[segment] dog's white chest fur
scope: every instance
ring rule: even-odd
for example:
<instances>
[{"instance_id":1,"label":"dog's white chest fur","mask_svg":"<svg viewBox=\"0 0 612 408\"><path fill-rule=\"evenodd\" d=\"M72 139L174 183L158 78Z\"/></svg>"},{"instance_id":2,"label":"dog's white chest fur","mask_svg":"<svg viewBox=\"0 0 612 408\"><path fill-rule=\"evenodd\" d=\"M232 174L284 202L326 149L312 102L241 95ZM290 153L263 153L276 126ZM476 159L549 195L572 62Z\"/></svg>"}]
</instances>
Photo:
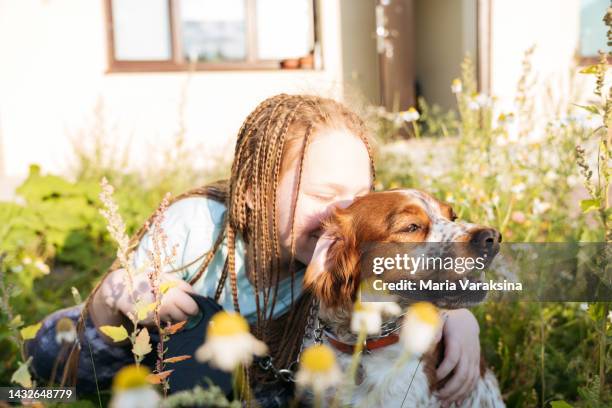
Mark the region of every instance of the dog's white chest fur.
<instances>
[{"instance_id":1,"label":"dog's white chest fur","mask_svg":"<svg viewBox=\"0 0 612 408\"><path fill-rule=\"evenodd\" d=\"M403 407L418 408L422 407L433 408L440 407L440 401L430 393L428 380L422 365L416 357L398 365L397 363L403 352L403 346L398 343L386 347L374 350L369 354L363 355L361 359L361 372L359 376L361 383L353 387L350 393L345 388L334 390L328 394L327 404L330 404L333 398L340 398L340 406L369 407L383 407L398 408ZM506 407L501 397L497 380L488 369L484 377L480 379L475 389L465 401L458 407L465 408L477 407L488 408L495 408ZM337 350L328 344L335 352L338 363L344 374L348 372L352 356Z\"/></svg>"}]
</instances>

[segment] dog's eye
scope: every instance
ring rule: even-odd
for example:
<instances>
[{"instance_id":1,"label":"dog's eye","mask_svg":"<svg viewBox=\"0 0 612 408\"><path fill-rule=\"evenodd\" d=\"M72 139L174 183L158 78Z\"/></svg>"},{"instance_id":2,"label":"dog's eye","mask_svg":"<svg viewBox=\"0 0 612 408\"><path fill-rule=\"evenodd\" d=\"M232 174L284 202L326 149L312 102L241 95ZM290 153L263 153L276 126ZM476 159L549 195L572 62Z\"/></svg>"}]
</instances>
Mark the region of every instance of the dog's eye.
<instances>
[{"instance_id":1,"label":"dog's eye","mask_svg":"<svg viewBox=\"0 0 612 408\"><path fill-rule=\"evenodd\" d=\"M408 233L412 233L417 231L421 229L421 226L413 223L402 229L400 232Z\"/></svg>"}]
</instances>

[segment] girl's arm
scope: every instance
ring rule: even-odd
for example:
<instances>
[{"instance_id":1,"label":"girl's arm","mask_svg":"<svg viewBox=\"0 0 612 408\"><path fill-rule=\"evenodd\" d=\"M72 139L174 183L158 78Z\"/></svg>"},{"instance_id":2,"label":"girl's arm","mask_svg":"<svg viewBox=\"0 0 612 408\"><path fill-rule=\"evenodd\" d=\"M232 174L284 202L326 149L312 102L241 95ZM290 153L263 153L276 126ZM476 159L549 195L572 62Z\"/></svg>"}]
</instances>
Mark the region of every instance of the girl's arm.
<instances>
[{"instance_id":1,"label":"girl's arm","mask_svg":"<svg viewBox=\"0 0 612 408\"><path fill-rule=\"evenodd\" d=\"M441 390L437 391L437 396L448 406L452 402L459 402L466 398L474 388L480 376L480 356L479 325L473 314L466 309L447 310L445 320L441 335L445 346L445 356L436 373L438 380L442 380L454 370L453 375Z\"/></svg>"}]
</instances>

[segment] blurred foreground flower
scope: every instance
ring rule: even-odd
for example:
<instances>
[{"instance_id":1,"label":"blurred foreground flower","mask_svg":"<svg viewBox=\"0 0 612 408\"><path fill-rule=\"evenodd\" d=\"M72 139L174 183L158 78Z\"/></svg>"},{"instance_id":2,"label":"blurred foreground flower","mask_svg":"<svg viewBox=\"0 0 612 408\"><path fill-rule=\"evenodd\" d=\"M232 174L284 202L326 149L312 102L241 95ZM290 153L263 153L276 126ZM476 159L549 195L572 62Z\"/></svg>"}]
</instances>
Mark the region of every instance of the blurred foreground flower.
<instances>
[{"instance_id":1,"label":"blurred foreground flower","mask_svg":"<svg viewBox=\"0 0 612 408\"><path fill-rule=\"evenodd\" d=\"M358 334L365 330L366 334L376 334L380 333L383 315L390 316L396 316L401 313L401 309L395 302L362 302L358 300L355 304L351 319L351 332Z\"/></svg>"},{"instance_id":2,"label":"blurred foreground flower","mask_svg":"<svg viewBox=\"0 0 612 408\"><path fill-rule=\"evenodd\" d=\"M405 121L408 122L412 122L416 121L420 118L420 114L419 113L414 107L410 107L409 109L405 111L399 112L399 116Z\"/></svg>"},{"instance_id":3,"label":"blurred foreground flower","mask_svg":"<svg viewBox=\"0 0 612 408\"><path fill-rule=\"evenodd\" d=\"M436 307L430 303L424 302L418 302L411 306L408 310L403 320L400 337L407 351L413 354L419 355L428 350L437 333L441 326L442 321Z\"/></svg>"},{"instance_id":4,"label":"blurred foreground flower","mask_svg":"<svg viewBox=\"0 0 612 408\"><path fill-rule=\"evenodd\" d=\"M73 322L70 318L65 317L58 320L55 326L56 335L55 336L56 343L60 345L65 342L66 343L73 343L76 339L77 335L76 328Z\"/></svg>"},{"instance_id":5,"label":"blurred foreground flower","mask_svg":"<svg viewBox=\"0 0 612 408\"><path fill-rule=\"evenodd\" d=\"M151 372L144 366L128 365L119 370L113 379L112 388L113 396L110 402L110 408L144 408L157 407L161 401L159 394L147 380Z\"/></svg>"},{"instance_id":6,"label":"blurred foreground flower","mask_svg":"<svg viewBox=\"0 0 612 408\"><path fill-rule=\"evenodd\" d=\"M201 362L206 362L210 361L211 365L227 372L232 372L239 364L250 365L253 359L253 355L262 356L267 352L267 346L262 342L257 339L250 333L247 321L240 315L236 313L223 311L214 315L209 323L207 331L205 343L196 350L195 355L196 359Z\"/></svg>"},{"instance_id":7,"label":"blurred foreground flower","mask_svg":"<svg viewBox=\"0 0 612 408\"><path fill-rule=\"evenodd\" d=\"M342 378L341 372L336 362L335 356L333 352L328 346L322 344L320 345L314 345L309 347L304 350L300 358L300 363L299 370L296 375L296 382L298 387L311 389L317 395L321 395L325 390L338 384Z\"/></svg>"}]
</instances>

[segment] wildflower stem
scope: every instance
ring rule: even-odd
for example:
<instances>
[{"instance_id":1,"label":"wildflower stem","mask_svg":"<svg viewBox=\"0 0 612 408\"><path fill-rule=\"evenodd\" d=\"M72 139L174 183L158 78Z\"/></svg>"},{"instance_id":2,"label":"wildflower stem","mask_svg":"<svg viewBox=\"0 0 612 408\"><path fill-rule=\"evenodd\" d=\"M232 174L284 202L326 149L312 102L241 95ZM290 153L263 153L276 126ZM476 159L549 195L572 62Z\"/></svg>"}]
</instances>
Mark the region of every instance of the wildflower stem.
<instances>
[{"instance_id":1,"label":"wildflower stem","mask_svg":"<svg viewBox=\"0 0 612 408\"><path fill-rule=\"evenodd\" d=\"M420 133L419 126L417 122L417 120L411 122L412 124L413 129L414 133L416 139L420 139Z\"/></svg>"},{"instance_id":2,"label":"wildflower stem","mask_svg":"<svg viewBox=\"0 0 612 408\"><path fill-rule=\"evenodd\" d=\"M354 350L349 368L348 375L348 383L349 397L352 393L355 385L356 375L364 345L367 337L367 333L365 327L360 330Z\"/></svg>"}]
</instances>

